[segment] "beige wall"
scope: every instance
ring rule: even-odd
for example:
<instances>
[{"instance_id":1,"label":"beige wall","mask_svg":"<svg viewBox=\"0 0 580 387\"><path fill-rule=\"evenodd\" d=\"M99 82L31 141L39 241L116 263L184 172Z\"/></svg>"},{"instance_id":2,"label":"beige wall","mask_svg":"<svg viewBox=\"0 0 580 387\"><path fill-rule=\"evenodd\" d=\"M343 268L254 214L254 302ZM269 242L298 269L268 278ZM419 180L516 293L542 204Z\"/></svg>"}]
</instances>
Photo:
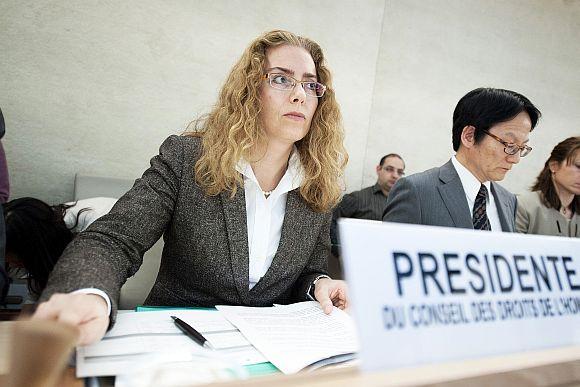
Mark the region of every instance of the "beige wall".
<instances>
[{"instance_id":1,"label":"beige wall","mask_svg":"<svg viewBox=\"0 0 580 387\"><path fill-rule=\"evenodd\" d=\"M275 28L287 29L313 38L324 47L333 75L347 130L346 144L351 156L346 176L348 192L374 182L373 166L384 153L398 152L406 159L409 173L442 164L451 155L451 115L458 98L479 85L510 88L526 94L545 113L539 127L531 136L534 150L506 179L505 186L519 193L531 183L554 144L568 136L580 133L580 78L577 73L580 60L580 0L473 1L390 1L338 2L228 1L35 1L5 0L0 3L0 105L4 112L8 131L4 141L10 168L13 198L29 194L53 203L71 199L74 172L121 177L138 177L166 135L180 132L189 121L209 109L227 72L249 41L264 31Z\"/></svg>"},{"instance_id":2,"label":"beige wall","mask_svg":"<svg viewBox=\"0 0 580 387\"><path fill-rule=\"evenodd\" d=\"M2 0L0 6L0 104L6 117L7 133L4 142L9 161L12 184L12 197L31 195L52 202L72 199L72 185L75 172L118 177L137 177L141 174L165 137L183 130L189 121L209 110L228 71L250 41L264 31L281 28L311 37L322 45L335 76L335 85L347 127L357 127L365 136L367 131L382 22L383 0L365 1L364 7L351 2L338 3L332 0L291 3L284 1L170 1L136 0L119 2L101 1L40 1ZM347 142L354 153L364 153L365 137L351 136ZM348 178L360 186L361 175L349 174ZM352 163L362 165L362 157L355 158ZM352 69L365 69L353 75Z\"/></svg>"},{"instance_id":3,"label":"beige wall","mask_svg":"<svg viewBox=\"0 0 580 387\"><path fill-rule=\"evenodd\" d=\"M376 180L373 169L382 154L393 152L400 153L407 162L408 173L413 173L443 164L453 153L451 141L452 114L457 101L470 90L479 87L495 87L511 89L526 95L543 113L543 119L530 137L533 152L512 169L503 183L505 187L516 193L524 192L536 177L554 145L565 138L580 133L580 1L510 0L489 1L477 0L457 0L435 1L414 0L390 1L386 3L366 156L364 162L364 183L369 184Z\"/></svg>"}]
</instances>

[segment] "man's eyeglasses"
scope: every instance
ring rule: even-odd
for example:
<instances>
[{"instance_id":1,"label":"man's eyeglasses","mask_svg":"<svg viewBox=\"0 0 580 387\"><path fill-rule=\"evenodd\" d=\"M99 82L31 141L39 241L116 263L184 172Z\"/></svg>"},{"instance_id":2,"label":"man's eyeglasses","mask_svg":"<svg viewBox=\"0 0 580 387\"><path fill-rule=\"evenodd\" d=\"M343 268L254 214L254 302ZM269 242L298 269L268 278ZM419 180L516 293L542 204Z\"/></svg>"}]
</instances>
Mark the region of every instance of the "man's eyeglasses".
<instances>
[{"instance_id":1,"label":"man's eyeglasses","mask_svg":"<svg viewBox=\"0 0 580 387\"><path fill-rule=\"evenodd\" d=\"M520 146L516 144L505 141L493 134L489 132L484 130L483 132L489 136L493 138L504 145L504 152L509 155L514 155L519 152L520 153L520 157L524 157L529 154L532 150L532 148L526 145Z\"/></svg>"},{"instance_id":2,"label":"man's eyeglasses","mask_svg":"<svg viewBox=\"0 0 580 387\"><path fill-rule=\"evenodd\" d=\"M326 86L318 82L314 81L300 81L288 75L283 74L279 73L268 73L263 76L264 79L268 79L269 84L272 88L286 91L293 90L296 85L300 84L305 92L306 95L319 98L323 96L326 90Z\"/></svg>"},{"instance_id":3,"label":"man's eyeglasses","mask_svg":"<svg viewBox=\"0 0 580 387\"><path fill-rule=\"evenodd\" d=\"M395 173L402 177L403 175L404 177L405 173L403 169L397 169L391 166L385 166L387 167L382 167L382 169L390 173Z\"/></svg>"}]
</instances>

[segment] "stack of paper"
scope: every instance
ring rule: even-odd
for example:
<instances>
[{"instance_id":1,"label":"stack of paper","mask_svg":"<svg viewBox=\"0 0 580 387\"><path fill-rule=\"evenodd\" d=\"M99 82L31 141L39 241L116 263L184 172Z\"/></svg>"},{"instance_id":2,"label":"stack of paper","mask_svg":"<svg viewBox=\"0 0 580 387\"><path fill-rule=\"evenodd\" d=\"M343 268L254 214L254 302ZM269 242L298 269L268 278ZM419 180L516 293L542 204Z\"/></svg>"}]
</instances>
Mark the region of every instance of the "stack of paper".
<instances>
[{"instance_id":1,"label":"stack of paper","mask_svg":"<svg viewBox=\"0 0 580 387\"><path fill-rule=\"evenodd\" d=\"M320 366L353 359L359 348L353 321L350 315L335 307L330 315L324 314L318 302L311 301L288 305L265 308L259 308L232 306L216 306L231 323L235 325L250 342L271 362L284 373L291 374L313 365Z\"/></svg>"},{"instance_id":2,"label":"stack of paper","mask_svg":"<svg viewBox=\"0 0 580 387\"><path fill-rule=\"evenodd\" d=\"M267 361L222 314L214 310L160 310L162 311L135 313L118 313L116 324L101 341L91 345L77 348L77 377L117 375L138 369L146 362L190 361L194 358L206 357L214 359L219 358L237 365L257 364ZM177 316L201 332L217 351L211 351L202 347L183 334L174 324L171 316Z\"/></svg>"},{"instance_id":3,"label":"stack of paper","mask_svg":"<svg viewBox=\"0 0 580 387\"><path fill-rule=\"evenodd\" d=\"M144 369L150 369L159 364L171 362L207 362L208 368L221 364L226 368L237 369L241 366L269 362L286 374L297 372L308 367L316 367L352 359L359 348L353 321L349 315L335 307L330 315L325 315L317 302L305 302L296 304L264 308L229 306L218 306L216 310L163 310L139 313L127 312L118 315L116 324L101 341L92 345L77 348L77 377L104 376L137 373ZM201 333L215 350L209 350L201 346L185 335L176 327L171 316L177 316Z\"/></svg>"}]
</instances>

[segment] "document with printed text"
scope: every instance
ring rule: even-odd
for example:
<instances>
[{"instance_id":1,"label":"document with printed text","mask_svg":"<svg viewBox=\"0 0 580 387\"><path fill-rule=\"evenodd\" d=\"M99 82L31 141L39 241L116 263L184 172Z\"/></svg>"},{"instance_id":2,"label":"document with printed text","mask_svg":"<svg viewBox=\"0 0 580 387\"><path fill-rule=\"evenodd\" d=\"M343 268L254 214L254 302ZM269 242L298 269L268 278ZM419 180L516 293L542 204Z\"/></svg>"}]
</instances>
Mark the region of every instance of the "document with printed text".
<instances>
[{"instance_id":1,"label":"document with printed text","mask_svg":"<svg viewBox=\"0 0 580 387\"><path fill-rule=\"evenodd\" d=\"M307 367L326 360L332 365L333 359L342 361L354 358L359 347L352 318L344 311L334 307L330 315L324 314L318 302L311 301L294 304L262 308L253 307L221 306L216 307L268 360L284 373L289 374L297 372Z\"/></svg>"},{"instance_id":2,"label":"document with printed text","mask_svg":"<svg viewBox=\"0 0 580 387\"><path fill-rule=\"evenodd\" d=\"M238 365L246 365L267 362L263 355L252 346L239 330L225 319L221 313L215 310L163 310L159 311L137 313L131 312L119 313L115 325L102 340L94 344L77 348L77 377L118 375L140 367L144 362L151 361L167 362L172 361L190 361L194 358L199 359L205 357L214 359L219 358ZM186 336L175 325L171 316L177 316L203 334L215 350L213 351L202 347Z\"/></svg>"}]
</instances>

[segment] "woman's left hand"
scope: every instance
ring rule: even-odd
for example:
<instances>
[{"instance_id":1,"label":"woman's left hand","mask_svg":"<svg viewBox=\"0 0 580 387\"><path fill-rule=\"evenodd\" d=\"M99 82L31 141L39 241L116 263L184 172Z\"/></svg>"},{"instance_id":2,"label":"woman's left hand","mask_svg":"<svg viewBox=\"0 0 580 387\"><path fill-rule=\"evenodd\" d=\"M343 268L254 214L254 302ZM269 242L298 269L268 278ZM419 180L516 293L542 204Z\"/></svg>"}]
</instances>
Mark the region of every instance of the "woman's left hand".
<instances>
[{"instance_id":1,"label":"woman's left hand","mask_svg":"<svg viewBox=\"0 0 580 387\"><path fill-rule=\"evenodd\" d=\"M349 306L348 289L345 281L339 280L334 280L327 278L320 278L315 285L314 294L315 298L320 304L325 314L331 314L333 305L342 310L344 310Z\"/></svg>"}]
</instances>

